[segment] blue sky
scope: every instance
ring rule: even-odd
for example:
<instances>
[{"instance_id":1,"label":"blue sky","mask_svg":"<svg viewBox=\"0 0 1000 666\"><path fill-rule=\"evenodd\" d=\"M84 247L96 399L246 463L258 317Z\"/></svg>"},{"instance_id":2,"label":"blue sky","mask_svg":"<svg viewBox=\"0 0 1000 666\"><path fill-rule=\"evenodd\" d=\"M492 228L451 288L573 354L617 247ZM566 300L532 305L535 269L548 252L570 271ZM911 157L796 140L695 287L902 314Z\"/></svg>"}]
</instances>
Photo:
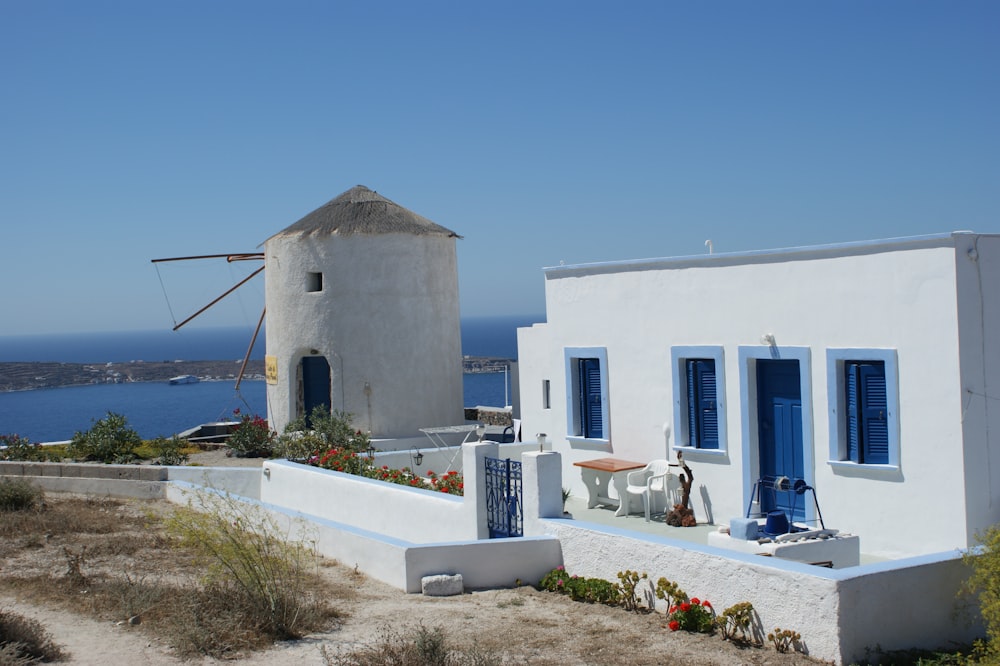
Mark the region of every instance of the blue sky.
<instances>
[{"instance_id":1,"label":"blue sky","mask_svg":"<svg viewBox=\"0 0 1000 666\"><path fill-rule=\"evenodd\" d=\"M263 240L358 183L463 235L458 247L463 316L543 313L543 266L704 253L707 238L719 253L953 231L1000 232L1000 3L905 0L870 2L417 2L0 0L0 278L3 288L0 336L40 332L166 329L238 281L247 268L218 262L153 267L150 258L255 250ZM190 326L253 325L260 313L264 281L260 278Z\"/></svg>"}]
</instances>

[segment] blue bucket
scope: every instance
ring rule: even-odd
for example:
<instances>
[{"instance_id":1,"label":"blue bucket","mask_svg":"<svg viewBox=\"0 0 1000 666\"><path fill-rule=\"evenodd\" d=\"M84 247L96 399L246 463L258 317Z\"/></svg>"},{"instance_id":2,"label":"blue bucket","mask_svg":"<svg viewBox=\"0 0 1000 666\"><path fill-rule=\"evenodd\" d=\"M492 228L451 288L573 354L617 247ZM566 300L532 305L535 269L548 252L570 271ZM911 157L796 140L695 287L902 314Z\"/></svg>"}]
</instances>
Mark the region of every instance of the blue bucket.
<instances>
[{"instance_id":1,"label":"blue bucket","mask_svg":"<svg viewBox=\"0 0 1000 666\"><path fill-rule=\"evenodd\" d=\"M778 536L789 532L789 522L785 512L778 510L768 512L763 530L765 535L772 536Z\"/></svg>"}]
</instances>

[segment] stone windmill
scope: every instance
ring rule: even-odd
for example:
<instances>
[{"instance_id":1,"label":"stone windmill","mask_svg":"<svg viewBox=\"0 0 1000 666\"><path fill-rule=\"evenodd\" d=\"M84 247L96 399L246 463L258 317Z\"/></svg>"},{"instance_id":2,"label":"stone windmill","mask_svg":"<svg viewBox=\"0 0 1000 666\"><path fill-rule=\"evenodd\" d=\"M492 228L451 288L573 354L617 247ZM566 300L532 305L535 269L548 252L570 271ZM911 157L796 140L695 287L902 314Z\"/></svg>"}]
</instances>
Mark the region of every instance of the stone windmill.
<instances>
[{"instance_id":1,"label":"stone windmill","mask_svg":"<svg viewBox=\"0 0 1000 666\"><path fill-rule=\"evenodd\" d=\"M321 406L350 413L354 425L377 438L413 437L423 427L464 423L456 245L457 234L360 185L350 189L263 242L264 253L254 253L157 259L152 262L225 257L228 261L263 260L264 265L228 291L173 328L177 330L263 270L265 277L267 403L270 428L281 433L287 423ZM255 344L256 331L246 357Z\"/></svg>"},{"instance_id":2,"label":"stone windmill","mask_svg":"<svg viewBox=\"0 0 1000 666\"><path fill-rule=\"evenodd\" d=\"M462 369L455 232L439 226L359 184L265 241L266 354L269 373L268 410L271 427L280 432L287 422L321 404L353 414L355 426L379 438L414 436L420 427L462 423Z\"/></svg>"}]
</instances>

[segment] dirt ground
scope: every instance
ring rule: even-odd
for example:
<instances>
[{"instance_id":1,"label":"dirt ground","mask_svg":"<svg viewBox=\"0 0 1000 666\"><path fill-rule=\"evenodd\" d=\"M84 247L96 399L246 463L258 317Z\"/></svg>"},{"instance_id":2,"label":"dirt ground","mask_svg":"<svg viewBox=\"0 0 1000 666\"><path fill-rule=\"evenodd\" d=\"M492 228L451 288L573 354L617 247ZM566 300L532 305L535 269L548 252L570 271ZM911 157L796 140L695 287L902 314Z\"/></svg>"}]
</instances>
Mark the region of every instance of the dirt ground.
<instances>
[{"instance_id":1,"label":"dirt ground","mask_svg":"<svg viewBox=\"0 0 1000 666\"><path fill-rule=\"evenodd\" d=\"M377 641L385 629L409 636L418 626L443 628L448 644L458 648L465 644L505 655L509 663L540 665L600 664L634 666L649 664L700 664L707 665L768 664L785 665L818 663L801 654L780 654L770 648L741 648L718 637L669 631L663 614L636 614L617 608L573 602L566 597L525 587L473 592L451 597L431 597L405 593L357 573L353 567L330 562L319 570L336 592L330 602L344 617L334 629L242 657L240 663L276 666L325 663L321 648L329 655L343 654ZM142 664L153 666L182 663L169 647L150 636L142 625L130 626L126 618L100 620L41 605L27 591L0 593L0 607L39 620L70 656L70 664ZM48 563L56 576L66 569L66 559L55 539L25 556L0 559L0 576L6 578ZM227 458L222 451L196 455L193 461L208 465L260 464L256 461ZM134 558L127 565L134 570L148 558L152 567L162 567L162 557ZM149 504L130 500L121 511L149 512ZM172 511L172 505L156 502L156 513ZM191 664L213 664L217 661L208 658L185 662ZM49 494L49 502L59 501L60 495Z\"/></svg>"}]
</instances>

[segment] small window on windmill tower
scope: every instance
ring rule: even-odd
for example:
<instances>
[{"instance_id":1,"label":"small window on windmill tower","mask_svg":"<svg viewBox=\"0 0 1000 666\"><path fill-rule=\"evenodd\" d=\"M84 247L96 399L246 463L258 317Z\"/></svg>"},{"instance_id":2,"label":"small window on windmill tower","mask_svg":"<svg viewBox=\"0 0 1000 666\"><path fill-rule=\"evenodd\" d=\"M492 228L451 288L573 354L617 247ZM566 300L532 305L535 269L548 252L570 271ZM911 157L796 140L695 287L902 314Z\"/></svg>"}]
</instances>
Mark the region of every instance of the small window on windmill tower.
<instances>
[{"instance_id":1,"label":"small window on windmill tower","mask_svg":"<svg viewBox=\"0 0 1000 666\"><path fill-rule=\"evenodd\" d=\"M309 272L307 275L307 292L320 292L323 288L323 274L320 272Z\"/></svg>"}]
</instances>

